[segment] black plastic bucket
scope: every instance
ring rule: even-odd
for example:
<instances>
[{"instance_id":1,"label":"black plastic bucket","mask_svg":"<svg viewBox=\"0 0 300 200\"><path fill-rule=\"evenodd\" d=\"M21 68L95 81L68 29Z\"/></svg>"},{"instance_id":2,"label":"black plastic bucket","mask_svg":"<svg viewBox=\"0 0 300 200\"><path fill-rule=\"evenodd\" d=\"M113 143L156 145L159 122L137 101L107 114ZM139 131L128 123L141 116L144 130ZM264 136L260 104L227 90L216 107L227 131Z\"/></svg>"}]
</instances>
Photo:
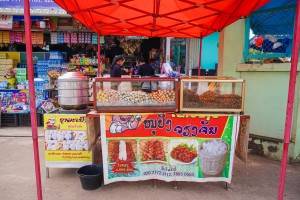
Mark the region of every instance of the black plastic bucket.
<instances>
[{"instance_id":1,"label":"black plastic bucket","mask_svg":"<svg viewBox=\"0 0 300 200\"><path fill-rule=\"evenodd\" d=\"M77 171L77 175L79 176L82 187L85 190L94 190L100 187L102 182L103 176L103 166L101 165L89 165L81 167Z\"/></svg>"}]
</instances>

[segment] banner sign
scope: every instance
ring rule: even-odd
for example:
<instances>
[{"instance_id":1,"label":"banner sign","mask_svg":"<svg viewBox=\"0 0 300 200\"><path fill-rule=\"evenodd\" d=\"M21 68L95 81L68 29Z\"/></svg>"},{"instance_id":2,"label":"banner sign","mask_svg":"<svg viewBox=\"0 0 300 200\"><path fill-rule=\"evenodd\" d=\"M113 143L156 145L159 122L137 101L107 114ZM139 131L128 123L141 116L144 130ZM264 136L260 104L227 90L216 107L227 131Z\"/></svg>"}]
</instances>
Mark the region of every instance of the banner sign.
<instances>
[{"instance_id":1,"label":"banner sign","mask_svg":"<svg viewBox=\"0 0 300 200\"><path fill-rule=\"evenodd\" d=\"M12 29L13 20L13 16L9 15L0 15L0 29Z\"/></svg>"},{"instance_id":2,"label":"banner sign","mask_svg":"<svg viewBox=\"0 0 300 200\"><path fill-rule=\"evenodd\" d=\"M60 8L60 6L56 4L53 0L30 0L30 8L46 8L44 9L53 8ZM24 8L24 0L0 0L0 8Z\"/></svg>"},{"instance_id":3,"label":"banner sign","mask_svg":"<svg viewBox=\"0 0 300 200\"><path fill-rule=\"evenodd\" d=\"M178 114L101 114L100 118L101 128L101 135L104 175L104 184L120 181L133 181L155 179L167 181L192 181L197 182L218 181L231 182L235 144L239 127L239 116L235 115L206 115L188 114L184 115Z\"/></svg>"},{"instance_id":4,"label":"banner sign","mask_svg":"<svg viewBox=\"0 0 300 200\"><path fill-rule=\"evenodd\" d=\"M88 150L87 134L86 119L86 115L78 114L70 114L66 115L62 114L44 114L45 143L45 155L46 167L74 168L78 168L82 166L87 165L92 163L92 152Z\"/></svg>"}]
</instances>

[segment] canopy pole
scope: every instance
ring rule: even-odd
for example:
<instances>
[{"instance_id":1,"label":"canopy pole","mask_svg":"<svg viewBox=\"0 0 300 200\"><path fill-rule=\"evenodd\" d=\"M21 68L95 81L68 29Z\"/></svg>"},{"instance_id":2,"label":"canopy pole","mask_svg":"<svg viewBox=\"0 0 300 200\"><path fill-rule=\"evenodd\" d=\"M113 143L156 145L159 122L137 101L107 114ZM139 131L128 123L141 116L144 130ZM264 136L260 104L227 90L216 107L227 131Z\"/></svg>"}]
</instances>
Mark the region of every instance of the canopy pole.
<instances>
[{"instance_id":1,"label":"canopy pole","mask_svg":"<svg viewBox=\"0 0 300 200\"><path fill-rule=\"evenodd\" d=\"M202 55L202 37L200 37L199 41L200 39L199 46L199 56L198 71L198 76L200 76L201 65Z\"/></svg>"},{"instance_id":2,"label":"canopy pole","mask_svg":"<svg viewBox=\"0 0 300 200\"><path fill-rule=\"evenodd\" d=\"M36 104L35 98L34 77L33 63L32 48L31 26L30 11L30 5L29 0L24 0L24 19L25 27L26 49L27 58L28 74L28 83L29 87L30 105L31 124L34 155L35 170L36 178L36 182L37 194L38 200L42 200L42 187L41 183L40 166L39 151L38 142L37 125Z\"/></svg>"},{"instance_id":3,"label":"canopy pole","mask_svg":"<svg viewBox=\"0 0 300 200\"><path fill-rule=\"evenodd\" d=\"M100 35L98 35L98 50L97 54L98 58L98 73L97 71L98 77L100 77L101 71L101 61L100 63L101 59L100 61L101 52L100 37Z\"/></svg>"},{"instance_id":4,"label":"canopy pole","mask_svg":"<svg viewBox=\"0 0 300 200\"><path fill-rule=\"evenodd\" d=\"M279 187L278 192L278 200L283 200L284 194L284 190L286 174L286 170L288 159L288 154L290 138L292 121L293 111L294 101L297 73L298 58L299 54L300 38L300 0L297 1L296 13L294 31L294 38L292 54L291 63L291 67L289 85L288 95L288 99L286 111L286 119L285 123L284 140L282 158Z\"/></svg>"}]
</instances>

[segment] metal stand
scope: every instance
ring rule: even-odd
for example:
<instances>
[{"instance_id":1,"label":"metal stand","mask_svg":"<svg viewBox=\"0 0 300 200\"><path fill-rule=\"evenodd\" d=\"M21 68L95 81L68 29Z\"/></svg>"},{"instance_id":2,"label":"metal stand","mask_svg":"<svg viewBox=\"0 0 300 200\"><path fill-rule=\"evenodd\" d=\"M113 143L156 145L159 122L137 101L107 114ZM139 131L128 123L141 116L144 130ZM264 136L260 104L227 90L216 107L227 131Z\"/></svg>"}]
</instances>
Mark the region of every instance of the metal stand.
<instances>
[{"instance_id":1,"label":"metal stand","mask_svg":"<svg viewBox=\"0 0 300 200\"><path fill-rule=\"evenodd\" d=\"M46 168L46 178L49 178L49 168Z\"/></svg>"},{"instance_id":2,"label":"metal stand","mask_svg":"<svg viewBox=\"0 0 300 200\"><path fill-rule=\"evenodd\" d=\"M225 185L225 189L228 191L230 191L229 185L226 181Z\"/></svg>"},{"instance_id":3,"label":"metal stand","mask_svg":"<svg viewBox=\"0 0 300 200\"><path fill-rule=\"evenodd\" d=\"M176 181L174 181L174 189L177 189L178 187L178 182Z\"/></svg>"},{"instance_id":4,"label":"metal stand","mask_svg":"<svg viewBox=\"0 0 300 200\"><path fill-rule=\"evenodd\" d=\"M157 180L155 178L153 181L153 187L156 188L157 188Z\"/></svg>"}]
</instances>

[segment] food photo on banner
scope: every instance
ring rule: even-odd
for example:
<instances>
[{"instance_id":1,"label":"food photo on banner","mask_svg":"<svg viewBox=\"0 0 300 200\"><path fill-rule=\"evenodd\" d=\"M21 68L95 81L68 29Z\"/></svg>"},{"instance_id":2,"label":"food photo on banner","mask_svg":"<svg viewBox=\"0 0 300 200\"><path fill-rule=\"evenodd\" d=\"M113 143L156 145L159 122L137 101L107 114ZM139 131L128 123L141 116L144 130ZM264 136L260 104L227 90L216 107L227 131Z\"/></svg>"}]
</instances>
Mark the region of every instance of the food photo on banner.
<instances>
[{"instance_id":1,"label":"food photo on banner","mask_svg":"<svg viewBox=\"0 0 300 200\"><path fill-rule=\"evenodd\" d=\"M167 181L190 181L199 182L218 181L231 182L234 153L240 119L238 115L221 115L165 114L100 114L101 133L101 137L103 158L104 180L104 184L120 181L133 181L155 179Z\"/></svg>"},{"instance_id":2,"label":"food photo on banner","mask_svg":"<svg viewBox=\"0 0 300 200\"><path fill-rule=\"evenodd\" d=\"M45 114L44 117L45 141L45 155L46 167L51 168L77 168L92 163L92 152L88 150L87 132L86 121L86 116L79 114L70 114L66 115L60 114Z\"/></svg>"}]
</instances>

